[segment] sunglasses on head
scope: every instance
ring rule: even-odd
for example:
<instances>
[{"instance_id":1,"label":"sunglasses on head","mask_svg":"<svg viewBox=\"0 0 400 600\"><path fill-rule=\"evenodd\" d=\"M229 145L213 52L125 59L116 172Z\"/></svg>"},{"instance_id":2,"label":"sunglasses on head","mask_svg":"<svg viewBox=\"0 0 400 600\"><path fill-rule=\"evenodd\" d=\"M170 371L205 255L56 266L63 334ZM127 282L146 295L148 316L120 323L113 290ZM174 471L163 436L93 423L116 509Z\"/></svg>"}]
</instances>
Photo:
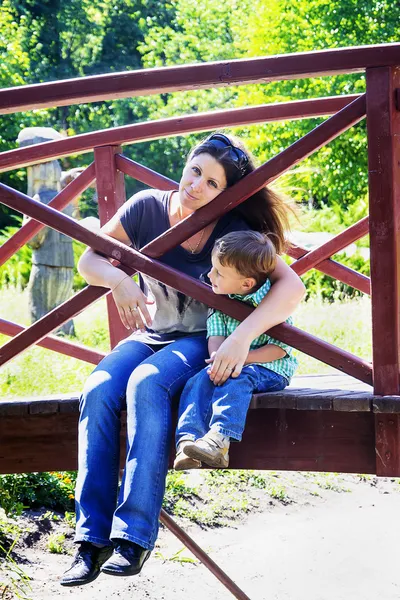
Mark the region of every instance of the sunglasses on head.
<instances>
[{"instance_id":1,"label":"sunglasses on head","mask_svg":"<svg viewBox=\"0 0 400 600\"><path fill-rule=\"evenodd\" d=\"M249 159L245 152L239 148L233 145L229 138L223 134L217 133L210 136L207 141L213 144L217 148L222 148L220 149L229 148L231 151L231 157L234 163L239 170L243 171L247 165Z\"/></svg>"}]
</instances>

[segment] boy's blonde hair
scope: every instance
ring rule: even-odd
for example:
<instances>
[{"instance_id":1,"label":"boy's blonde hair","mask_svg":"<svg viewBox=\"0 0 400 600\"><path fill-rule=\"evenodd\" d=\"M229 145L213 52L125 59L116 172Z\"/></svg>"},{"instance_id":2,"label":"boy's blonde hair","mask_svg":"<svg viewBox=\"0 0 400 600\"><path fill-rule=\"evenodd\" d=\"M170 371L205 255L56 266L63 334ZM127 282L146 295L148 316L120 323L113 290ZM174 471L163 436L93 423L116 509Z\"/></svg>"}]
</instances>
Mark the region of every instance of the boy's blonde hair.
<instances>
[{"instance_id":1,"label":"boy's blonde hair","mask_svg":"<svg viewBox=\"0 0 400 600\"><path fill-rule=\"evenodd\" d=\"M234 267L238 272L245 277L251 277L255 279L258 287L263 283L276 266L277 255L275 246L268 235L254 231L239 231L232 232L216 240L212 253L218 260L222 266Z\"/></svg>"}]
</instances>

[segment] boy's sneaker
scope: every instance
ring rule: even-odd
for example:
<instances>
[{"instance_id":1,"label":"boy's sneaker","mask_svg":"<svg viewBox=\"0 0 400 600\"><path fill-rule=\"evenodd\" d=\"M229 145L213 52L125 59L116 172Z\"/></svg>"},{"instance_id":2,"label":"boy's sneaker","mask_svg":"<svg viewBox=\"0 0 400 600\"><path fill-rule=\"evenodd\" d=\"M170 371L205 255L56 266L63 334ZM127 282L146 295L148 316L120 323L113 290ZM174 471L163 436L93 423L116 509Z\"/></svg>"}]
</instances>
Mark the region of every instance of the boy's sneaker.
<instances>
[{"instance_id":1,"label":"boy's sneaker","mask_svg":"<svg viewBox=\"0 0 400 600\"><path fill-rule=\"evenodd\" d=\"M205 463L210 466L218 468L226 468L229 464L229 451L230 441L229 437L225 436L218 432L211 430L202 438L198 438L195 442L187 442L183 448L184 454L191 458Z\"/></svg>"},{"instance_id":2,"label":"boy's sneaker","mask_svg":"<svg viewBox=\"0 0 400 600\"><path fill-rule=\"evenodd\" d=\"M200 461L190 458L184 453L183 448L188 444L194 443L188 440L184 440L178 444L177 451L174 463L173 468L178 471L182 470L195 469L199 469L202 465Z\"/></svg>"}]
</instances>

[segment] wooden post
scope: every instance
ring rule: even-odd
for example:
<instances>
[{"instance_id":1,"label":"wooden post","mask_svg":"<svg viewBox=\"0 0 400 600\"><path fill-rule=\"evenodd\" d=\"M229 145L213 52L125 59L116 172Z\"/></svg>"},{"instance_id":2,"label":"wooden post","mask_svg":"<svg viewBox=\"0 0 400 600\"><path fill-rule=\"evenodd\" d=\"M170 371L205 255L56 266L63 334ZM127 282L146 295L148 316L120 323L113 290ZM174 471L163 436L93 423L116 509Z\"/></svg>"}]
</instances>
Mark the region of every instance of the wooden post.
<instances>
[{"instance_id":1,"label":"wooden post","mask_svg":"<svg viewBox=\"0 0 400 600\"><path fill-rule=\"evenodd\" d=\"M367 69L367 120L368 142L370 216L371 276L373 353L374 373L374 393L381 395L399 395L399 378L400 366L399 343L400 338L399 321L399 292L400 282L399 269L400 247L400 179L399 165L400 157L400 114L395 107L395 89L400 86L400 69L391 66Z\"/></svg>"},{"instance_id":2,"label":"wooden post","mask_svg":"<svg viewBox=\"0 0 400 600\"><path fill-rule=\"evenodd\" d=\"M371 271L373 360L374 393L381 395L398 395L400 363L399 346L400 339L399 326L399 298L400 276L399 270L400 250L400 146L399 142L400 128L400 116L396 104L396 88L400 87L400 69L392 66L367 69L367 114L369 173ZM398 415L386 414L375 414L375 432L376 474L383 476L393 476L399 467L400 455L400 431Z\"/></svg>"},{"instance_id":3,"label":"wooden post","mask_svg":"<svg viewBox=\"0 0 400 600\"><path fill-rule=\"evenodd\" d=\"M110 219L124 203L126 199L124 177L123 173L117 170L115 158L115 155L122 152L121 146L106 146L94 148L94 152L96 172L96 182L98 198L100 224L103 225L110 220ZM128 336L130 332L123 325L120 318L111 293L107 297L107 305L111 348L115 347L118 342Z\"/></svg>"}]
</instances>

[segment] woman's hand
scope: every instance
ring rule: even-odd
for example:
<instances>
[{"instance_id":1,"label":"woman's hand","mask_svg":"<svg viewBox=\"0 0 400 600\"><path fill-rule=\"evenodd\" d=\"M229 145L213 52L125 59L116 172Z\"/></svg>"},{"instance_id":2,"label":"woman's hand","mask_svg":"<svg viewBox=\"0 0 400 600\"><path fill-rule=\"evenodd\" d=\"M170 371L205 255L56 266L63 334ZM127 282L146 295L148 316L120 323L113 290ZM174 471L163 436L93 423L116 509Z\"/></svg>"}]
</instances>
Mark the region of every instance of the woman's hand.
<instances>
[{"instance_id":1,"label":"woman's hand","mask_svg":"<svg viewBox=\"0 0 400 600\"><path fill-rule=\"evenodd\" d=\"M239 376L249 352L250 345L244 341L232 335L225 340L211 358L212 364L208 374L215 385L222 385L230 376L234 378Z\"/></svg>"},{"instance_id":2,"label":"woman's hand","mask_svg":"<svg viewBox=\"0 0 400 600\"><path fill-rule=\"evenodd\" d=\"M149 328L152 324L152 320L147 308L146 304L154 304L154 300L145 296L137 284L127 275L120 283L116 285L112 292L114 300L116 305L122 322L127 329L138 330L145 331L145 322Z\"/></svg>"}]
</instances>

